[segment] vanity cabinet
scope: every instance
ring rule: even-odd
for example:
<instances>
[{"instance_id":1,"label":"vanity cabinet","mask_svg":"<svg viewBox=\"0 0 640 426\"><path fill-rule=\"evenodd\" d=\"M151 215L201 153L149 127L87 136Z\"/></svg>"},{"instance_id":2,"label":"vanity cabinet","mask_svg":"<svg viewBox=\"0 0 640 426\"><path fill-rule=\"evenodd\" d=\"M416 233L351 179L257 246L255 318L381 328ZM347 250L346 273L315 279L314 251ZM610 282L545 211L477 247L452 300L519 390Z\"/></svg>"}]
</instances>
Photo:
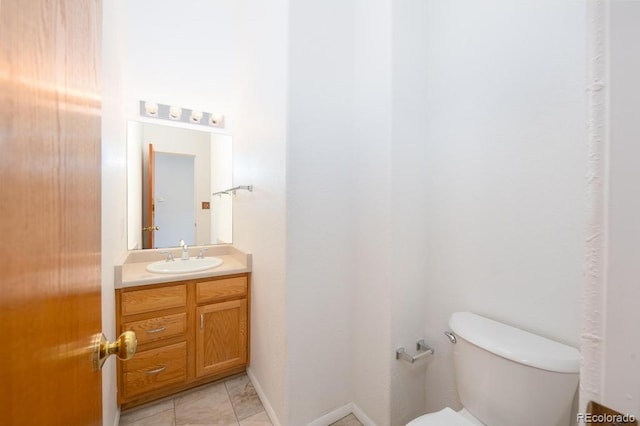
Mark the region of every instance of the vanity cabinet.
<instances>
[{"instance_id":1,"label":"vanity cabinet","mask_svg":"<svg viewBox=\"0 0 640 426\"><path fill-rule=\"evenodd\" d=\"M138 343L137 353L131 360L125 361L118 360L118 400L123 409L131 407L196 386L244 371L249 361L249 344L250 274L237 275L124 288L116 290L117 326L119 333L129 330L136 332Z\"/></svg>"}]
</instances>

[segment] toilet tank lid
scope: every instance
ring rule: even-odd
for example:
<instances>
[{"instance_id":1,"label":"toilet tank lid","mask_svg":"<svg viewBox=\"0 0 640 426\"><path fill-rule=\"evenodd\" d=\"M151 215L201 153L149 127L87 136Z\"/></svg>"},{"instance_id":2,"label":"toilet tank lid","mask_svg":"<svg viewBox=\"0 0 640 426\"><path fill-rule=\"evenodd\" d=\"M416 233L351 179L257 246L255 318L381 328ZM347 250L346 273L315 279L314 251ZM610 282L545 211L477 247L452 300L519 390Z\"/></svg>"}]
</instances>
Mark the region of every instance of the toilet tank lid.
<instances>
[{"instance_id":1,"label":"toilet tank lid","mask_svg":"<svg viewBox=\"0 0 640 426\"><path fill-rule=\"evenodd\" d=\"M449 325L454 333L471 343L497 355L522 364L549 371L564 373L578 373L580 366L580 355L578 350L572 347L496 321L468 312L456 312L451 317Z\"/></svg>"}]
</instances>

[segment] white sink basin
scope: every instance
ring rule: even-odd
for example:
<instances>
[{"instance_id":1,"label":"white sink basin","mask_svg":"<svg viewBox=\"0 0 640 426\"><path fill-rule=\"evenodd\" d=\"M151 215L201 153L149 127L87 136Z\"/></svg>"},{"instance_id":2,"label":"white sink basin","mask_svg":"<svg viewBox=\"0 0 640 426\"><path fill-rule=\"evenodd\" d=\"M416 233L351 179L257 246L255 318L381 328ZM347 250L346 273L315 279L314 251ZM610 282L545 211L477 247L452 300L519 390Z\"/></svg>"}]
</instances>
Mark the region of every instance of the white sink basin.
<instances>
[{"instance_id":1,"label":"white sink basin","mask_svg":"<svg viewBox=\"0 0 640 426\"><path fill-rule=\"evenodd\" d=\"M147 265L146 270L155 273L172 274L196 272L202 271L220 266L223 262L222 259L215 257L210 257L200 258L192 257L187 260L176 259L173 261L166 261L164 260L155 262Z\"/></svg>"}]
</instances>

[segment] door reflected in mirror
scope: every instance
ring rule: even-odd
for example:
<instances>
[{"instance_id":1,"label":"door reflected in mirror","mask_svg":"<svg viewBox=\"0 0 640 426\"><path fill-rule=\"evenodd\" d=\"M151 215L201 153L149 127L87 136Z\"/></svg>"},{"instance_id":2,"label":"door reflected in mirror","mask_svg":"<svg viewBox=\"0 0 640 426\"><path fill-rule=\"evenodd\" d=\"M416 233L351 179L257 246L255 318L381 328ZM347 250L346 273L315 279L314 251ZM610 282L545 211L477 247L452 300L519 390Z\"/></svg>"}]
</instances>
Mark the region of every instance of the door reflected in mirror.
<instances>
[{"instance_id":1,"label":"door reflected in mirror","mask_svg":"<svg viewBox=\"0 0 640 426\"><path fill-rule=\"evenodd\" d=\"M232 187L232 136L188 128L145 122L129 121L127 134L128 246L130 250L152 248L177 247L182 239L187 245L232 244L232 199L230 195L212 196L212 193Z\"/></svg>"}]
</instances>

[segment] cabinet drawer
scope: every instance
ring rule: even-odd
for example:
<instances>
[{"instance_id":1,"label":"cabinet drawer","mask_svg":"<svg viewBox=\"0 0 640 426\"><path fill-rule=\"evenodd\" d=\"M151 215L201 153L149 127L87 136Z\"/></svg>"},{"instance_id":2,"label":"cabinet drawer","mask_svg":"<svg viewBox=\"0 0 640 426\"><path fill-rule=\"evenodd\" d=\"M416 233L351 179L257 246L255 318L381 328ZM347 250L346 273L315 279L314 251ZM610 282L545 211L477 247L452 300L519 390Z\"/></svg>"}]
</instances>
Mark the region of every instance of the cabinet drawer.
<instances>
[{"instance_id":1,"label":"cabinet drawer","mask_svg":"<svg viewBox=\"0 0 640 426\"><path fill-rule=\"evenodd\" d=\"M159 310L186 306L186 297L187 293L185 284L173 286L143 290L128 291L121 294L122 315L129 315L155 311Z\"/></svg>"},{"instance_id":2,"label":"cabinet drawer","mask_svg":"<svg viewBox=\"0 0 640 426\"><path fill-rule=\"evenodd\" d=\"M198 282L196 289L197 303L221 301L227 299L237 297L244 297L247 293L247 277L243 276L233 278L223 279L212 281L208 281Z\"/></svg>"},{"instance_id":3,"label":"cabinet drawer","mask_svg":"<svg viewBox=\"0 0 640 426\"><path fill-rule=\"evenodd\" d=\"M180 343L161 348L141 352L135 355L131 360L125 361L121 361L124 374L124 389L125 399L134 396L172 384L182 383L186 381L187 375L187 368L186 363L187 359L186 342Z\"/></svg>"},{"instance_id":4,"label":"cabinet drawer","mask_svg":"<svg viewBox=\"0 0 640 426\"><path fill-rule=\"evenodd\" d=\"M142 344L168 338L182 335L186 333L187 325L186 313L178 313L180 314L168 315L144 320L125 323L122 331L126 331L130 330L136 333L138 344Z\"/></svg>"}]
</instances>

